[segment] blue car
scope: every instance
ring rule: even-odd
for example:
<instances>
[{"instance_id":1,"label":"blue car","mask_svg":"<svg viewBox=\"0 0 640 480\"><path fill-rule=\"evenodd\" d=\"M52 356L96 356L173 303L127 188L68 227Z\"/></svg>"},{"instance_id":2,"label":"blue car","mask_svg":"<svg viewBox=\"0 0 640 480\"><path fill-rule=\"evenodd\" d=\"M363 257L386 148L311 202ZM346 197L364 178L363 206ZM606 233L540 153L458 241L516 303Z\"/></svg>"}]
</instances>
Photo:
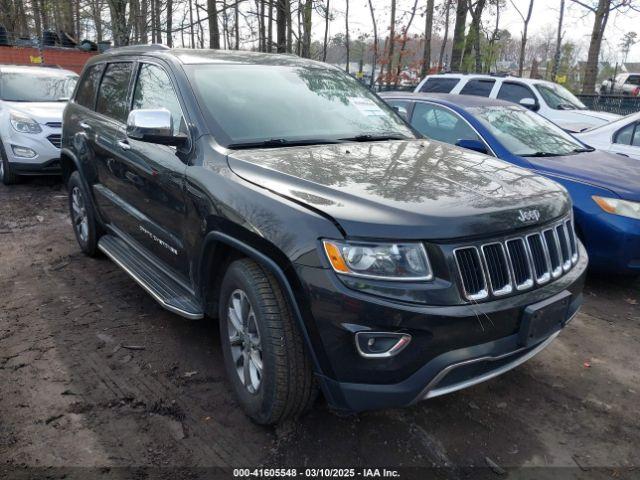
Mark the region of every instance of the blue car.
<instances>
[{"instance_id":1,"label":"blue car","mask_svg":"<svg viewBox=\"0 0 640 480\"><path fill-rule=\"evenodd\" d=\"M381 94L382 98L399 112L420 133L429 138L491 155L556 180L568 190L573 200L576 231L588 250L591 268L603 272L635 276L640 275L640 162L634 159L593 149L531 110L509 102L475 96L390 92Z\"/></svg>"}]
</instances>

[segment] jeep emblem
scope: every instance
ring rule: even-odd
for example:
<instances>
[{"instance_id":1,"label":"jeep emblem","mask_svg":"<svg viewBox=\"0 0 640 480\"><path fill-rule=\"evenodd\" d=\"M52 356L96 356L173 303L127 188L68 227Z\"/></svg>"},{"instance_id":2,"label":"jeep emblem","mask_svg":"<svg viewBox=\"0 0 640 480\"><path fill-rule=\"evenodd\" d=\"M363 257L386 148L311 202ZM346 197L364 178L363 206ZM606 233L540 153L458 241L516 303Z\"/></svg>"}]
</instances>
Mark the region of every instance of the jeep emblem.
<instances>
[{"instance_id":1,"label":"jeep emblem","mask_svg":"<svg viewBox=\"0 0 640 480\"><path fill-rule=\"evenodd\" d=\"M540 214L539 210L535 209L531 210L519 210L519 216L516 218L522 222L526 222L533 221L537 222L540 218Z\"/></svg>"}]
</instances>

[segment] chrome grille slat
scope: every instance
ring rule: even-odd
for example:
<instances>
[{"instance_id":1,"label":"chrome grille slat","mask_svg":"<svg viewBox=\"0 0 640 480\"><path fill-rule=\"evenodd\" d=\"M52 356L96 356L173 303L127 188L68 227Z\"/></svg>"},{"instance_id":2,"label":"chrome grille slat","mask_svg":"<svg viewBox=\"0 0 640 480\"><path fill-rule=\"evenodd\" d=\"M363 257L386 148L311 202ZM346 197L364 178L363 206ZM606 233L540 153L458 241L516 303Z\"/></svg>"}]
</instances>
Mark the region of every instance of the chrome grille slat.
<instances>
[{"instance_id":1,"label":"chrome grille slat","mask_svg":"<svg viewBox=\"0 0 640 480\"><path fill-rule=\"evenodd\" d=\"M60 148L61 146L61 135L59 134L52 134L47 137L47 138L50 142L52 144L57 148Z\"/></svg>"},{"instance_id":2,"label":"chrome grille slat","mask_svg":"<svg viewBox=\"0 0 640 480\"><path fill-rule=\"evenodd\" d=\"M572 217L565 217L564 219L520 237L485 243L480 246L469 245L454 249L454 256L464 297L472 301L485 299L491 295L496 297L531 288L536 284L541 285L558 278L564 273L569 271L578 260L578 247Z\"/></svg>"}]
</instances>

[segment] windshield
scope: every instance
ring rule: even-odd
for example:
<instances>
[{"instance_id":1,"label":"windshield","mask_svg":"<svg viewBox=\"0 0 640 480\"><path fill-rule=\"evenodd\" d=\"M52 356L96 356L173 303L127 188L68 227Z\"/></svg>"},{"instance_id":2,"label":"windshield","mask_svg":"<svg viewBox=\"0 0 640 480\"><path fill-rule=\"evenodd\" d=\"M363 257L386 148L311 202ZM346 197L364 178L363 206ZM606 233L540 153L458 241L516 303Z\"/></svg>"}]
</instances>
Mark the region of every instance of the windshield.
<instances>
[{"instance_id":1,"label":"windshield","mask_svg":"<svg viewBox=\"0 0 640 480\"><path fill-rule=\"evenodd\" d=\"M503 145L510 153L519 156L550 156L571 154L581 150L586 150L585 146L554 124L537 114L517 106L508 107L502 106L487 106L468 109Z\"/></svg>"},{"instance_id":2,"label":"windshield","mask_svg":"<svg viewBox=\"0 0 640 480\"><path fill-rule=\"evenodd\" d=\"M58 73L54 73L46 71L39 71L34 68L33 71L25 72L2 72L0 75L0 95L2 99L6 101L29 102L48 102L65 101L69 99L77 82L78 76L64 72Z\"/></svg>"},{"instance_id":3,"label":"windshield","mask_svg":"<svg viewBox=\"0 0 640 480\"><path fill-rule=\"evenodd\" d=\"M415 138L413 133L393 110L354 79L339 71L328 68L300 66L246 65L192 65L190 75L199 101L209 121L215 128L216 141L227 146L268 142L273 146L299 141L311 144L349 139L372 140L388 137Z\"/></svg>"},{"instance_id":4,"label":"windshield","mask_svg":"<svg viewBox=\"0 0 640 480\"><path fill-rule=\"evenodd\" d=\"M587 108L578 98L565 88L556 84L535 84L535 87L550 108L558 110L569 109L576 109L585 110Z\"/></svg>"}]
</instances>

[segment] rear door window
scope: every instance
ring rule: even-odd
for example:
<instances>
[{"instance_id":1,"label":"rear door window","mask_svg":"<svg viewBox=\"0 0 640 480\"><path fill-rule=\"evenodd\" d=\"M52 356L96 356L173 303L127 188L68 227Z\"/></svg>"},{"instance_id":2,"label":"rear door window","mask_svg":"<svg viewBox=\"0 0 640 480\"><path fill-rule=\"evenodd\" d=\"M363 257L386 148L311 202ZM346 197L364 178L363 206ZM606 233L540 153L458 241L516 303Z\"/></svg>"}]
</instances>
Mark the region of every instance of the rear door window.
<instances>
[{"instance_id":1,"label":"rear door window","mask_svg":"<svg viewBox=\"0 0 640 480\"><path fill-rule=\"evenodd\" d=\"M470 79L465 85L460 92L460 94L467 95L472 95L485 97L489 97L495 83L495 80L489 79Z\"/></svg>"},{"instance_id":2,"label":"rear door window","mask_svg":"<svg viewBox=\"0 0 640 480\"><path fill-rule=\"evenodd\" d=\"M536 99L535 95L530 88L525 85L518 83L508 82L504 82L501 86L497 96L498 99L500 99L516 103L519 103L522 99L527 98Z\"/></svg>"},{"instance_id":3,"label":"rear door window","mask_svg":"<svg viewBox=\"0 0 640 480\"><path fill-rule=\"evenodd\" d=\"M426 82L422 86L420 90L421 92L436 93L450 93L453 89L460 81L458 78L439 78L428 78Z\"/></svg>"},{"instance_id":4,"label":"rear door window","mask_svg":"<svg viewBox=\"0 0 640 480\"><path fill-rule=\"evenodd\" d=\"M104 64L97 64L88 68L79 83L75 99L76 103L90 109L93 109L95 105L96 94L102 73L104 69Z\"/></svg>"},{"instance_id":5,"label":"rear door window","mask_svg":"<svg viewBox=\"0 0 640 480\"><path fill-rule=\"evenodd\" d=\"M123 123L126 123L128 112L128 89L131 76L133 69L133 63L129 62L110 63L106 69L99 90L96 105L96 111L107 116Z\"/></svg>"}]
</instances>

